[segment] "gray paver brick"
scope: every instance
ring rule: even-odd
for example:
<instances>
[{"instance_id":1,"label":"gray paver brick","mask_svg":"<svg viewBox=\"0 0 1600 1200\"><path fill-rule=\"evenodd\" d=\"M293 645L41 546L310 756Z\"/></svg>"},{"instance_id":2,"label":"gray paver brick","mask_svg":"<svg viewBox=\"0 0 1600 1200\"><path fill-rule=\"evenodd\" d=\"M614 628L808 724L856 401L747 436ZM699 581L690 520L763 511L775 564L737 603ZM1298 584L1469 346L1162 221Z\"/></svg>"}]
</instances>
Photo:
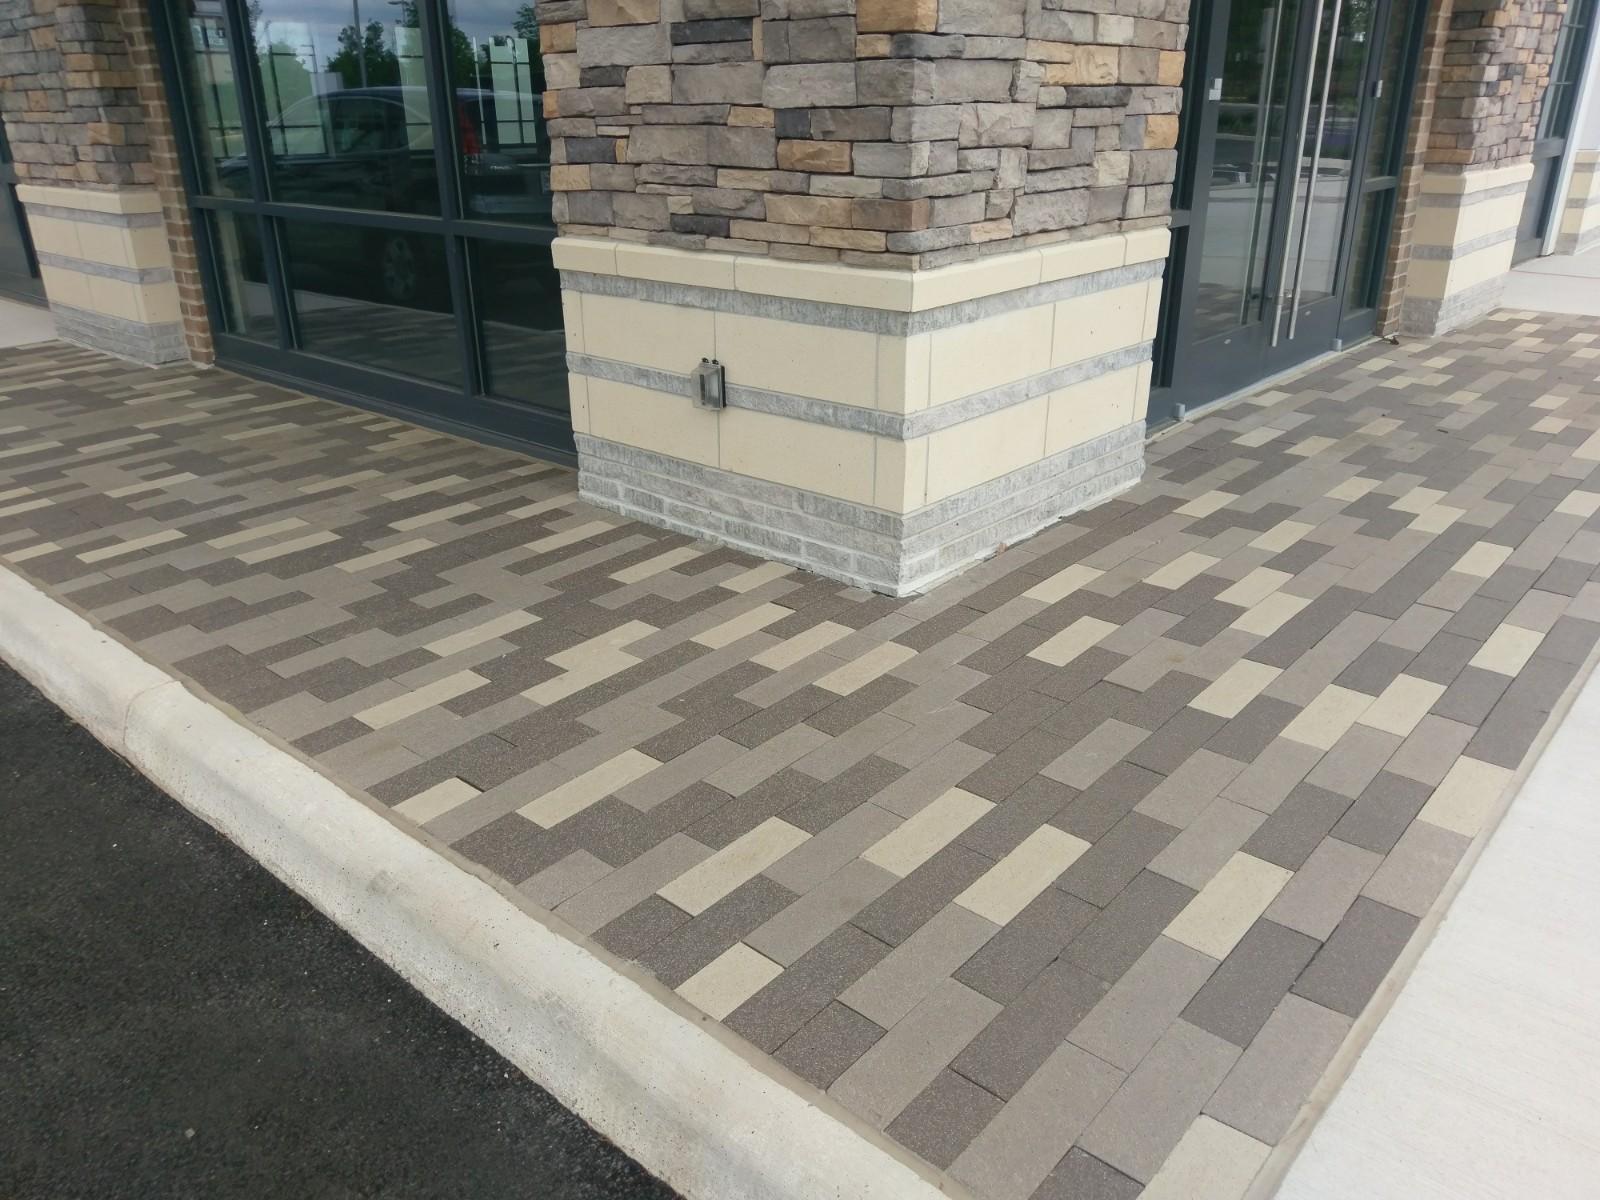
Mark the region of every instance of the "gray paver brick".
<instances>
[{"instance_id":1,"label":"gray paver brick","mask_svg":"<svg viewBox=\"0 0 1600 1200\"><path fill-rule=\"evenodd\" d=\"M1079 1139L1084 1150L1133 1178L1148 1183L1241 1053L1237 1047L1181 1020L1173 1023Z\"/></svg>"},{"instance_id":2,"label":"gray paver brick","mask_svg":"<svg viewBox=\"0 0 1600 1200\"><path fill-rule=\"evenodd\" d=\"M1303 782L1293 790L1285 800L1252 835L1243 847L1245 852L1291 870L1297 870L1353 803L1351 798Z\"/></svg>"},{"instance_id":3,"label":"gray paver brick","mask_svg":"<svg viewBox=\"0 0 1600 1200\"><path fill-rule=\"evenodd\" d=\"M1217 968L1216 960L1168 938L1160 936L1069 1033L1070 1041L1125 1071L1133 1070L1184 1010Z\"/></svg>"},{"instance_id":4,"label":"gray paver brick","mask_svg":"<svg viewBox=\"0 0 1600 1200\"><path fill-rule=\"evenodd\" d=\"M1293 993L1353 1018L1371 997L1418 923L1415 917L1362 896L1355 901L1333 934L1293 986Z\"/></svg>"},{"instance_id":5,"label":"gray paver brick","mask_svg":"<svg viewBox=\"0 0 1600 1200\"><path fill-rule=\"evenodd\" d=\"M829 1004L774 1051L774 1058L814 1086L825 1090L853 1063L884 1035L881 1028L847 1007L835 1002Z\"/></svg>"},{"instance_id":6,"label":"gray paver brick","mask_svg":"<svg viewBox=\"0 0 1600 1200\"><path fill-rule=\"evenodd\" d=\"M1241 1047L1249 1046L1262 1025L1320 946L1317 940L1261 918L1251 928L1182 1012L1185 1020Z\"/></svg>"},{"instance_id":7,"label":"gray paver brick","mask_svg":"<svg viewBox=\"0 0 1600 1200\"><path fill-rule=\"evenodd\" d=\"M1178 830L1134 811L1129 813L1098 840L1057 880L1056 886L1101 908L1109 903L1178 836Z\"/></svg>"},{"instance_id":8,"label":"gray paver brick","mask_svg":"<svg viewBox=\"0 0 1600 1200\"><path fill-rule=\"evenodd\" d=\"M1099 910L1085 901L1054 888L1047 888L973 955L955 974L956 978L1003 1005L1011 1003L1045 967L1054 961L1066 944L1096 916Z\"/></svg>"},{"instance_id":9,"label":"gray paver brick","mask_svg":"<svg viewBox=\"0 0 1600 1200\"><path fill-rule=\"evenodd\" d=\"M994 935L997 926L957 905L949 905L840 995L840 1000L885 1028L892 1028Z\"/></svg>"},{"instance_id":10,"label":"gray paver brick","mask_svg":"<svg viewBox=\"0 0 1600 1200\"><path fill-rule=\"evenodd\" d=\"M887 1128L889 1135L940 1168L947 1167L1002 1108L1002 1100L952 1070L945 1070L904 1109Z\"/></svg>"},{"instance_id":11,"label":"gray paver brick","mask_svg":"<svg viewBox=\"0 0 1600 1200\"><path fill-rule=\"evenodd\" d=\"M1199 891L1232 856L1245 844L1267 819L1263 813L1221 798L1215 800L1150 863L1152 871Z\"/></svg>"},{"instance_id":12,"label":"gray paver brick","mask_svg":"<svg viewBox=\"0 0 1600 1200\"><path fill-rule=\"evenodd\" d=\"M1079 1148L1074 1147L1033 1195L1032 1200L1134 1200L1143 1189L1143 1185Z\"/></svg>"},{"instance_id":13,"label":"gray paver brick","mask_svg":"<svg viewBox=\"0 0 1600 1200\"><path fill-rule=\"evenodd\" d=\"M1470 843L1469 839L1458 833L1435 826L1426 821L1415 821L1407 829L1362 890L1363 896L1417 917L1424 915L1440 892Z\"/></svg>"},{"instance_id":14,"label":"gray paver brick","mask_svg":"<svg viewBox=\"0 0 1600 1200\"><path fill-rule=\"evenodd\" d=\"M1269 1145L1276 1145L1289 1129L1307 1095L1316 1084L1350 1028L1350 1018L1293 995L1285 995L1205 1107L1205 1113Z\"/></svg>"},{"instance_id":15,"label":"gray paver brick","mask_svg":"<svg viewBox=\"0 0 1600 1200\"><path fill-rule=\"evenodd\" d=\"M1063 1043L968 1146L951 1168L951 1174L980 1194L999 1200L1027 1200L1062 1158L1062 1147L1071 1145L1124 1081L1124 1073L1071 1044Z\"/></svg>"},{"instance_id":16,"label":"gray paver brick","mask_svg":"<svg viewBox=\"0 0 1600 1200\"><path fill-rule=\"evenodd\" d=\"M828 1092L879 1129L888 1126L923 1089L933 1082L948 1063L998 1012L997 1004L952 979L943 978L893 1028L834 1082Z\"/></svg>"},{"instance_id":17,"label":"gray paver brick","mask_svg":"<svg viewBox=\"0 0 1600 1200\"><path fill-rule=\"evenodd\" d=\"M1196 890L1145 870L1076 937L1067 945L1063 953L1065 958L1107 982L1115 982L1145 951L1167 925L1193 898Z\"/></svg>"},{"instance_id":18,"label":"gray paver brick","mask_svg":"<svg viewBox=\"0 0 1600 1200\"><path fill-rule=\"evenodd\" d=\"M1075 1026L1100 1002L1107 988L1103 981L1068 963L1058 960L1045 968L954 1061L954 1069L1002 1099L1010 1099Z\"/></svg>"},{"instance_id":19,"label":"gray paver brick","mask_svg":"<svg viewBox=\"0 0 1600 1200\"><path fill-rule=\"evenodd\" d=\"M1334 836L1324 839L1286 885L1264 914L1267 919L1321 941L1328 938L1382 860L1382 854L1339 840L1337 825Z\"/></svg>"},{"instance_id":20,"label":"gray paver brick","mask_svg":"<svg viewBox=\"0 0 1600 1200\"><path fill-rule=\"evenodd\" d=\"M744 940L753 948L785 966L793 963L894 884L894 876L869 862L856 859L820 882L814 889L800 893L799 898L747 935Z\"/></svg>"}]
</instances>

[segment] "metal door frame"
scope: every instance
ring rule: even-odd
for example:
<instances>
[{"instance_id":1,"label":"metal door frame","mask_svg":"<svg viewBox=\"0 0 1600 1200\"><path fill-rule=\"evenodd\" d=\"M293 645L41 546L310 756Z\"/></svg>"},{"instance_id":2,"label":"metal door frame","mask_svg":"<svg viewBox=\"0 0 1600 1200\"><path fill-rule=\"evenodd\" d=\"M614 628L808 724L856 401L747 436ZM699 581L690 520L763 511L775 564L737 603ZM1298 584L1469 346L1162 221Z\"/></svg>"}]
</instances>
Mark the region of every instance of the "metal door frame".
<instances>
[{"instance_id":1,"label":"metal door frame","mask_svg":"<svg viewBox=\"0 0 1600 1200\"><path fill-rule=\"evenodd\" d=\"M1340 227L1340 257L1334 268L1334 295L1315 303L1335 306L1325 320L1329 344L1308 349L1309 343L1270 346L1216 390L1219 399L1324 353L1373 334L1376 321L1376 296L1352 297L1350 283L1355 265L1352 248L1363 199L1372 194L1388 192L1371 247L1374 293L1379 289L1395 216L1399 178L1416 81L1426 6L1410 4L1397 88L1400 101L1391 107L1388 171L1368 177L1366 161L1377 121L1373 89L1383 70L1383 53L1395 7L1410 0L1377 0L1362 83L1362 105L1352 157L1352 176ZM1173 238L1155 353L1156 386L1152 391L1148 421L1153 426L1188 415L1173 379L1183 370L1185 351L1196 344L1184 338L1184 322L1192 315L1198 287L1197 256L1204 243L1208 204L1202 199L1215 157L1215 105L1203 97L1206 82L1219 76L1233 0L1197 5L1191 29L1172 216ZM1292 162L1297 185L1305 141L1295 144L1286 128L1270 227L1261 326L1271 332L1273 300L1270 282L1281 276L1296 229L1286 214L1304 197L1299 187L1282 188ZM1320 31L1320 16L1313 18L1314 0L1308 0L1299 13L1294 65L1310 62ZM1296 112L1309 100L1313 71L1307 69L1286 98L1286 112Z\"/></svg>"}]
</instances>

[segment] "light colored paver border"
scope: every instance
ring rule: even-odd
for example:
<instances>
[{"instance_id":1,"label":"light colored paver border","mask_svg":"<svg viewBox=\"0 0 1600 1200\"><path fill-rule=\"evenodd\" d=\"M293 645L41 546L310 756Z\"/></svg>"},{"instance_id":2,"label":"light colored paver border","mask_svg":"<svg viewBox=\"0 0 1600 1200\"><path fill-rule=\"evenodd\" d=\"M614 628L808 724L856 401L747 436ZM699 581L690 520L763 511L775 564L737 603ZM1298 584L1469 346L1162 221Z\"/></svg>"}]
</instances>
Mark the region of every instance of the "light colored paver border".
<instances>
[{"instance_id":1,"label":"light colored paver border","mask_svg":"<svg viewBox=\"0 0 1600 1200\"><path fill-rule=\"evenodd\" d=\"M68 714L179 802L233 841L432 1000L659 1177L692 1199L924 1200L967 1193L910 1160L797 1081L792 1086L762 1068L718 1026L579 945L300 760L19 576L0 567L0 655Z\"/></svg>"}]
</instances>

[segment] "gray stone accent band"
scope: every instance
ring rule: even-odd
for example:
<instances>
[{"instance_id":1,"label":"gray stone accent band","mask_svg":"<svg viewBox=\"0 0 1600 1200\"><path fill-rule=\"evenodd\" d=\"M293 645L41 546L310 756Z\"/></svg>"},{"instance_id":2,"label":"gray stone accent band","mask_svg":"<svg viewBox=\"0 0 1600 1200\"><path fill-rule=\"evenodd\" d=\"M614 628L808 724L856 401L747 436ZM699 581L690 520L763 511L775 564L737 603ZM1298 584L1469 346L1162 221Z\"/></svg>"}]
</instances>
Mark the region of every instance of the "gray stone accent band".
<instances>
[{"instance_id":1,"label":"gray stone accent band","mask_svg":"<svg viewBox=\"0 0 1600 1200\"><path fill-rule=\"evenodd\" d=\"M1515 240L1518 230L1515 226L1502 230L1493 232L1446 246L1419 244L1413 246L1412 255L1417 259L1443 261L1458 259L1492 246Z\"/></svg>"},{"instance_id":2,"label":"gray stone accent band","mask_svg":"<svg viewBox=\"0 0 1600 1200\"><path fill-rule=\"evenodd\" d=\"M1152 260L1036 285L918 312L903 312L610 275L563 270L562 285L565 290L772 319L792 323L862 331L904 337L951 328L999 315L1162 277L1164 260Z\"/></svg>"},{"instance_id":3,"label":"gray stone accent band","mask_svg":"<svg viewBox=\"0 0 1600 1200\"><path fill-rule=\"evenodd\" d=\"M1407 298L1402 308L1401 329L1405 333L1427 336L1435 336L1450 331L1498 307L1505 287L1505 274L1496 276L1441 299Z\"/></svg>"},{"instance_id":4,"label":"gray stone accent band","mask_svg":"<svg viewBox=\"0 0 1600 1200\"><path fill-rule=\"evenodd\" d=\"M1422 192L1419 196L1419 205L1423 207L1444 208L1465 208L1484 202L1522 194L1526 191L1527 183L1523 181L1466 193L1438 192Z\"/></svg>"},{"instance_id":5,"label":"gray stone accent band","mask_svg":"<svg viewBox=\"0 0 1600 1200\"><path fill-rule=\"evenodd\" d=\"M850 584L899 596L920 592L1007 543L1027 535L1072 512L1100 503L1136 483L1143 473L1145 428L1142 420L903 517L878 509L579 434L580 493L586 500L624 515L796 564Z\"/></svg>"},{"instance_id":6,"label":"gray stone accent band","mask_svg":"<svg viewBox=\"0 0 1600 1200\"><path fill-rule=\"evenodd\" d=\"M50 307L58 336L65 340L106 352L146 365L156 365L188 359L188 351L181 322L148 324L52 303Z\"/></svg>"},{"instance_id":7,"label":"gray stone accent band","mask_svg":"<svg viewBox=\"0 0 1600 1200\"><path fill-rule=\"evenodd\" d=\"M154 267L136 268L104 263L47 252L39 252L36 257L41 264L82 274L141 284L173 281L173 270L169 267Z\"/></svg>"},{"instance_id":8,"label":"gray stone accent band","mask_svg":"<svg viewBox=\"0 0 1600 1200\"><path fill-rule=\"evenodd\" d=\"M117 213L75 208L41 203L26 203L25 208L30 218L44 218L122 228L160 227L164 225L163 213L156 212Z\"/></svg>"},{"instance_id":9,"label":"gray stone accent band","mask_svg":"<svg viewBox=\"0 0 1600 1200\"><path fill-rule=\"evenodd\" d=\"M976 393L911 414L898 414L814 398L743 386L730 382L727 388L728 406L899 440L910 440L964 423L1011 406L1099 376L1150 361L1153 343L1145 342L1052 369L1018 381ZM673 395L693 396L695 386L690 375L571 352L567 356L568 369L575 375L615 382Z\"/></svg>"}]
</instances>

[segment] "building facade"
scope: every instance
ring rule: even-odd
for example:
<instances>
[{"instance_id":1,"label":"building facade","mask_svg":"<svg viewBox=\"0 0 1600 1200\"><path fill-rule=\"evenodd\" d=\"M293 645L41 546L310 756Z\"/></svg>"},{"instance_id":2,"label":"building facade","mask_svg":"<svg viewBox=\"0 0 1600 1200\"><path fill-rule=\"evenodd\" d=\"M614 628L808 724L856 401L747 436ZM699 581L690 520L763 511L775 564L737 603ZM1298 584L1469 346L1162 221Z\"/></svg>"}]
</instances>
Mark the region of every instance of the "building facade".
<instances>
[{"instance_id":1,"label":"building facade","mask_svg":"<svg viewBox=\"0 0 1600 1200\"><path fill-rule=\"evenodd\" d=\"M578 463L581 493L603 507L895 594L917 591L1066 514L1102 502L1138 481L1152 430L1371 336L1431 336L1491 311L1514 261L1600 243L1600 118L1594 0L366 0L0 0L0 294L47 301L63 336L150 364L193 358Z\"/></svg>"}]
</instances>

